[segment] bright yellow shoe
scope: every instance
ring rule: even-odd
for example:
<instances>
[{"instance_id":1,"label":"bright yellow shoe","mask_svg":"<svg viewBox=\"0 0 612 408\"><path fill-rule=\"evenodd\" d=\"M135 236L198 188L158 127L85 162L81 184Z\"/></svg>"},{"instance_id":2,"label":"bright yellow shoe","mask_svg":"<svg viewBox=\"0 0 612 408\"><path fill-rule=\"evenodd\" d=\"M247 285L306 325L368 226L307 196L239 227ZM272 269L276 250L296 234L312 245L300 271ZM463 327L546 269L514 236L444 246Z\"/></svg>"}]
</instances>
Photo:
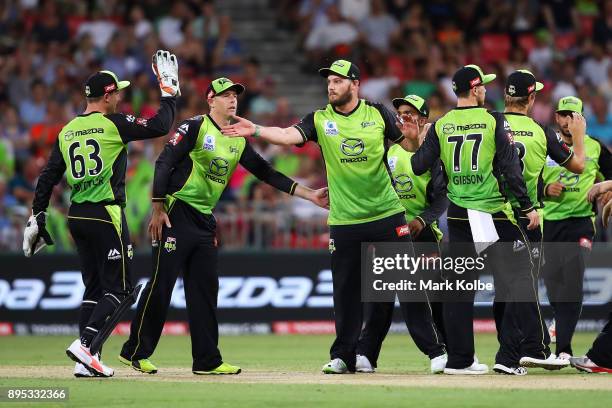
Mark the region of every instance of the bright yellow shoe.
<instances>
[{"instance_id":1,"label":"bright yellow shoe","mask_svg":"<svg viewBox=\"0 0 612 408\"><path fill-rule=\"evenodd\" d=\"M227 363L223 363L211 371L193 371L194 374L199 375L233 375L241 373L241 368L236 366L231 365Z\"/></svg>"},{"instance_id":2,"label":"bright yellow shoe","mask_svg":"<svg viewBox=\"0 0 612 408\"><path fill-rule=\"evenodd\" d=\"M133 368L138 371L149 374L153 374L157 373L158 369L150 360L146 359L137 360L131 361L127 359L120 355L119 354L118 360L122 363Z\"/></svg>"}]
</instances>

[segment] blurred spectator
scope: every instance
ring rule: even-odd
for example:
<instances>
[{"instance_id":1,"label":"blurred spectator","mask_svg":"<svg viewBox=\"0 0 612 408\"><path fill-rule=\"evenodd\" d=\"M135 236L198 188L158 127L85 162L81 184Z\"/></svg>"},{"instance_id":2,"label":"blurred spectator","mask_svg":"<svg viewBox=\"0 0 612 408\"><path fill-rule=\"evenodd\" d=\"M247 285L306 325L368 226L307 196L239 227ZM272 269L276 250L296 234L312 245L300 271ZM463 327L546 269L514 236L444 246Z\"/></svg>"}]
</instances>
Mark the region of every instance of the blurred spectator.
<instances>
[{"instance_id":1,"label":"blurred spectator","mask_svg":"<svg viewBox=\"0 0 612 408\"><path fill-rule=\"evenodd\" d=\"M549 30L555 35L569 32L580 26L577 10L574 5L574 0L540 0L542 13L543 18Z\"/></svg>"},{"instance_id":2,"label":"blurred spectator","mask_svg":"<svg viewBox=\"0 0 612 408\"><path fill-rule=\"evenodd\" d=\"M63 18L58 15L57 4L55 0L48 0L44 1L38 17L32 31L35 38L42 43L48 43L52 42L65 43L69 38L68 28Z\"/></svg>"},{"instance_id":3,"label":"blurred spectator","mask_svg":"<svg viewBox=\"0 0 612 408\"><path fill-rule=\"evenodd\" d=\"M391 107L392 108L390 94L391 90L399 85L400 81L395 77L389 74L388 66L381 64L372 65L374 70L371 76L363 80L360 89L360 95L369 101L383 103Z\"/></svg>"},{"instance_id":4,"label":"blurred spectator","mask_svg":"<svg viewBox=\"0 0 612 408\"><path fill-rule=\"evenodd\" d=\"M23 159L28 155L29 143L27 132L21 123L17 111L14 107L9 105L4 110L1 119L2 123L2 127L0 127L0 140L1 140L14 151L15 156L19 159Z\"/></svg>"},{"instance_id":5,"label":"blurred spectator","mask_svg":"<svg viewBox=\"0 0 612 408\"><path fill-rule=\"evenodd\" d=\"M163 17L158 21L158 29L161 41L164 46L172 48L178 46L183 42L184 36L182 29L185 20L189 19L189 10L187 4L183 1L177 1L172 4L170 14Z\"/></svg>"},{"instance_id":6,"label":"blurred spectator","mask_svg":"<svg viewBox=\"0 0 612 408\"><path fill-rule=\"evenodd\" d=\"M30 136L31 146L36 156L46 160L55 142L60 131L67 121L63 107L56 101L52 99L48 101L47 112L44 121L34 124L30 129Z\"/></svg>"},{"instance_id":7,"label":"blurred spectator","mask_svg":"<svg viewBox=\"0 0 612 408\"><path fill-rule=\"evenodd\" d=\"M215 38L219 35L220 29L219 15L216 12L214 5L214 1L210 0L202 1L201 9L201 14L191 22L190 30L194 37L205 42L210 38Z\"/></svg>"},{"instance_id":8,"label":"blurred spectator","mask_svg":"<svg viewBox=\"0 0 612 408\"><path fill-rule=\"evenodd\" d=\"M529 63L537 70L540 75L545 75L548 71L553 59L552 39L549 32L545 30L539 30L535 35L536 42L535 46L530 51L528 59Z\"/></svg>"},{"instance_id":9,"label":"blurred spectator","mask_svg":"<svg viewBox=\"0 0 612 408\"><path fill-rule=\"evenodd\" d=\"M316 26L308 35L305 42L305 49L309 52L311 60L317 62L323 57L325 53L332 51L333 48L340 45L349 46L353 44L358 38L358 32L352 24L344 20L336 6L332 5L327 8L327 24Z\"/></svg>"},{"instance_id":10,"label":"blurred spectator","mask_svg":"<svg viewBox=\"0 0 612 408\"><path fill-rule=\"evenodd\" d=\"M562 67L558 67L561 71L560 76L558 79L552 92L552 96L553 100L557 101L563 97L571 95L577 95L577 90L575 85L576 75L576 68L571 64L564 64Z\"/></svg>"},{"instance_id":11,"label":"blurred spectator","mask_svg":"<svg viewBox=\"0 0 612 408\"><path fill-rule=\"evenodd\" d=\"M240 97L238 107L238 113L240 116L249 114L249 108L253 99L260 94L264 86L266 78L262 74L260 70L261 63L257 57L250 57L245 61L242 82L246 88Z\"/></svg>"},{"instance_id":12,"label":"blurred spectator","mask_svg":"<svg viewBox=\"0 0 612 408\"><path fill-rule=\"evenodd\" d=\"M399 24L386 10L385 5L383 0L372 0L372 7L370 15L360 21L359 28L364 42L370 46L381 51L388 51L392 37L399 35Z\"/></svg>"},{"instance_id":13,"label":"blurred spectator","mask_svg":"<svg viewBox=\"0 0 612 408\"><path fill-rule=\"evenodd\" d=\"M135 37L140 40L149 35L153 30L153 26L150 21L146 17L143 8L139 5L134 5L130 12L130 20L131 26L134 31Z\"/></svg>"},{"instance_id":14,"label":"blurred spectator","mask_svg":"<svg viewBox=\"0 0 612 408\"><path fill-rule=\"evenodd\" d=\"M93 42L94 46L101 50L105 48L117 29L117 25L114 21L107 19L103 16L102 12L95 8L91 15L91 19L81 24L78 29L77 34L77 38L85 35L89 35Z\"/></svg>"},{"instance_id":15,"label":"blurred spectator","mask_svg":"<svg viewBox=\"0 0 612 408\"><path fill-rule=\"evenodd\" d=\"M596 43L592 47L592 52L583 62L580 69L581 76L593 86L597 86L606 81L608 74L608 70L612 65L610 56L605 54L602 46Z\"/></svg>"},{"instance_id":16,"label":"blurred spectator","mask_svg":"<svg viewBox=\"0 0 612 408\"><path fill-rule=\"evenodd\" d=\"M338 0L338 5L339 11L342 17L351 22L356 23L363 20L369 16L371 7L370 0Z\"/></svg>"},{"instance_id":17,"label":"blurred spectator","mask_svg":"<svg viewBox=\"0 0 612 408\"><path fill-rule=\"evenodd\" d=\"M45 84L40 80L36 80L32 83L30 92L31 96L23 100L19 105L19 112L21 119L26 125L30 126L30 125L44 121L46 116L47 96L47 90Z\"/></svg>"},{"instance_id":18,"label":"blurred spectator","mask_svg":"<svg viewBox=\"0 0 612 408\"><path fill-rule=\"evenodd\" d=\"M240 41L231 34L231 19L225 15L219 21L219 33L217 37L209 39L206 47L207 52L211 54L211 61L213 76L231 76L240 72L242 68L242 47Z\"/></svg>"},{"instance_id":19,"label":"blurred spectator","mask_svg":"<svg viewBox=\"0 0 612 408\"><path fill-rule=\"evenodd\" d=\"M592 115L587 115L587 134L588 134L599 139L603 142L608 144L612 144L612 115L609 111L607 102L603 96L599 95L595 95L591 100L591 105Z\"/></svg>"},{"instance_id":20,"label":"blurred spectator","mask_svg":"<svg viewBox=\"0 0 612 408\"><path fill-rule=\"evenodd\" d=\"M249 106L249 111L252 116L253 121L262 123L263 124L268 124L276 110L276 84L271 78L267 78L264 83L260 94L253 98Z\"/></svg>"},{"instance_id":21,"label":"blurred spectator","mask_svg":"<svg viewBox=\"0 0 612 408\"><path fill-rule=\"evenodd\" d=\"M18 171L8 184L8 191L17 201L20 205L29 206L33 200L36 181L45 161L43 161L33 157L28 159L18 167Z\"/></svg>"}]
</instances>

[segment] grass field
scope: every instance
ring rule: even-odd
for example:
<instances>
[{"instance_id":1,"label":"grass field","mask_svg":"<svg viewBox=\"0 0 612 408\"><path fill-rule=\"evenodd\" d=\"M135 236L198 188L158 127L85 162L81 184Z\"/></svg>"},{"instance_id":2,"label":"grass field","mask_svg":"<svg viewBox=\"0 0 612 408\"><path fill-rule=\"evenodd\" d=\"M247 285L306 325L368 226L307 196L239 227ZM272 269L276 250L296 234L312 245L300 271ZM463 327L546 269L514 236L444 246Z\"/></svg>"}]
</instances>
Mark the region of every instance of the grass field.
<instances>
[{"instance_id":1,"label":"grass field","mask_svg":"<svg viewBox=\"0 0 612 408\"><path fill-rule=\"evenodd\" d=\"M429 360L421 355L406 335L392 335L385 341L377 374L357 374L337 376L323 376L318 370L328 359L327 351L332 339L328 336L242 336L221 338L221 348L226 361L243 367L243 373L237 376L211 378L192 375L189 337L163 337L152 360L161 371L155 375L141 374L121 365L115 358L125 337L113 336L105 347L103 360L117 371L112 379L75 379L72 375L73 365L64 354L64 348L74 339L66 337L0 337L0 387L68 387L70 401L63 403L6 403L7 407L28 406L147 407L198 407L331 406L361 407L378 406L455 407L515 407L519 406L556 407L603 407L612 405L612 376L580 374L572 368L556 372L532 369L526 377L508 377L494 374L469 378L428 374ZM494 335L478 335L476 348L480 360L492 366L497 343ZM576 352L585 353L594 337L595 333L578 333L574 342Z\"/></svg>"}]
</instances>

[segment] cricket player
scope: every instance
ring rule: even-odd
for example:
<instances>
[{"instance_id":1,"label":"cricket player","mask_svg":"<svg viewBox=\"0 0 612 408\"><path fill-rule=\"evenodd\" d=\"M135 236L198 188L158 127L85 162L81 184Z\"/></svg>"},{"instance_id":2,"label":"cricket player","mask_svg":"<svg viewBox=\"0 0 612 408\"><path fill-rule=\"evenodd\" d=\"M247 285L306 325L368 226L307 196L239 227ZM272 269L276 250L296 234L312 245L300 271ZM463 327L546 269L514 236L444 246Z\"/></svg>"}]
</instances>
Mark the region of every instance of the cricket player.
<instances>
[{"instance_id":1,"label":"cricket player","mask_svg":"<svg viewBox=\"0 0 612 408\"><path fill-rule=\"evenodd\" d=\"M584 357L570 357L570 364L577 369L584 372L595 373L612 373L612 311L608 316L608 322L594 341L591 348ZM605 181L593 185L589 191L588 196L588 201L594 203L601 194L612 191L612 181ZM608 227L610 216L612 212L612 199L605 204L603 209L602 220L604 228Z\"/></svg>"},{"instance_id":2,"label":"cricket player","mask_svg":"<svg viewBox=\"0 0 612 408\"><path fill-rule=\"evenodd\" d=\"M362 242L410 242L410 229L406 222L405 210L393 188L387 167L385 140L394 143L404 143L404 137L397 126L395 115L382 105L359 99L360 70L356 65L347 60L337 60L328 68L319 69L319 73L327 79L328 104L325 108L308 114L298 123L288 128L268 127L259 126L243 118L236 117L237 123L222 128L224 134L232 136L245 136L252 135L280 145L299 145L312 140L320 145L325 162L329 187L330 209L328 220L330 227L330 244L336 338L330 349L331 361L323 366L322 371L327 374L342 374L355 371L356 349L362 326L362 315L360 263ZM427 330L422 334L427 337L428 349L436 347L437 339L429 305L425 303L414 303L414 315ZM404 131L417 137L418 127L414 124L407 124Z\"/></svg>"},{"instance_id":3,"label":"cricket player","mask_svg":"<svg viewBox=\"0 0 612 408\"><path fill-rule=\"evenodd\" d=\"M612 179L612 157L606 146L596 139L586 135L583 140L585 161L583 173L578 174L562 167L552 160L547 161L543 171L544 189L544 233L545 251L543 273L550 302L554 312L556 335L556 352L561 357L568 358L572 356L571 340L582 309L583 282L586 259L590 252L595 231L593 205L587 201L587 193L599 176L607 180ZM555 116L562 141L575 150L580 147L581 138L575 139L575 121L582 116L583 102L572 95L559 100ZM565 245L559 250L555 250L555 243L572 243L577 245Z\"/></svg>"},{"instance_id":4,"label":"cricket player","mask_svg":"<svg viewBox=\"0 0 612 408\"><path fill-rule=\"evenodd\" d=\"M139 371L152 374L158 370L149 359L156 347L160 338L177 276L182 270L192 345L192 372L199 375L214 374L239 374L241 369L223 361L218 346L218 326L216 314L218 287L216 221L212 211L239 163L261 180L286 193L306 199L324 208L328 207L327 187L314 191L295 182L272 168L253 148L245 138L228 138L221 133L221 126L227 125L237 109L237 96L245 90L244 86L225 78L212 80L205 95L211 114L197 116L183 121L158 158L155 168L153 192L153 215L149 227L153 240L153 273L140 298L136 316L132 322L130 336L121 350L119 360Z\"/></svg>"},{"instance_id":5,"label":"cricket player","mask_svg":"<svg viewBox=\"0 0 612 408\"><path fill-rule=\"evenodd\" d=\"M394 187L404 208L413 241L419 243L416 254L423 252L428 256L436 256L440 254L439 244L442 238L442 233L438 227L437 220L448 207L446 185L439 160L435 164L431 170L420 176L416 176L412 170L410 159L414 153L405 151L400 145L395 144L389 148L387 155L389 168L391 172ZM356 372L374 372L381 347L391 325L394 307L394 302L369 303L365 315L365 324L357 345ZM412 317L412 302L399 302L408 329L418 348L431 359L430 366L431 373L441 373L445 368L447 357L440 345L443 341L442 306L441 302L431 302L432 314L437 331L440 335L439 340L432 349L428 349L427 335L424 342L421 332L423 328ZM417 95L408 95L403 98L394 98L393 103L399 117L404 121L417 120L420 129L424 129L429 116L429 111L426 101ZM426 327L426 334L431 330Z\"/></svg>"},{"instance_id":6,"label":"cricket player","mask_svg":"<svg viewBox=\"0 0 612 408\"><path fill-rule=\"evenodd\" d=\"M537 208L541 208L541 174L548 159L574 173L582 173L584 166L584 137L586 125L583 117L576 113L570 120L570 131L573 136L574 144L573 152L562 140L561 142L552 128L541 125L528 116L535 101L537 92L543 89L544 85L536 80L535 76L527 70L519 70L510 74L505 84L505 108L504 115L510 126L518 155L529 198L535 204ZM524 233L529 240L536 280L540 272L540 262L542 250L542 228L531 229L527 228L529 220L521 214L519 204L517 200L509 189L504 192L512 204L515 216ZM499 331L503 317L505 304L496 302L494 306L494 313L497 326ZM526 358L523 363L528 367L532 366ZM548 330L543 330L544 336L548 337ZM545 324L541 315L541 323ZM546 342L550 341L547 337Z\"/></svg>"},{"instance_id":7,"label":"cricket player","mask_svg":"<svg viewBox=\"0 0 612 408\"><path fill-rule=\"evenodd\" d=\"M550 352L545 340L540 321L535 281L531 273L531 261L527 244L514 218L510 204L505 199L500 188L502 175L519 204L521 213L529 219L528 230L539 227L539 218L529 197L514 144L510 127L502 114L488 111L483 107L486 93L485 85L495 79L495 74L485 75L477 65L468 65L459 69L453 76L453 89L458 98L457 107L440 118L430 127L420 148L414 134L410 134L410 150L417 150L411 160L413 172L418 175L427 172L439 157L448 180L448 196L450 203L447 213L451 249L463 256L489 255L488 262L494 271L497 297L501 289L506 289L511 297L518 293L528 297L529 302L508 302L501 324L500 347L495 359L494 370L499 373L513 375L525 375L527 370L519 366L521 354L542 364L563 365ZM448 360L444 374L485 374L489 367L478 362L474 355L473 312L474 292L463 292L463 301L444 303L444 315ZM465 249L457 243L475 243L476 253L466 254ZM514 331L515 321L524 336L520 349ZM513 242L512 256L508 256L503 246L494 242Z\"/></svg>"},{"instance_id":8,"label":"cricket player","mask_svg":"<svg viewBox=\"0 0 612 408\"><path fill-rule=\"evenodd\" d=\"M90 346L99 333L109 333L117 322L119 311L127 308L123 305L132 295L131 266L132 248L123 208L125 207L125 178L127 159L127 142L160 137L168 133L174 121L176 98L179 93L178 62L175 56L166 51L156 51L152 67L158 79L161 92L160 108L155 116L147 120L116 112L121 96L121 90L130 85L129 81L119 81L114 73L102 70L89 77L83 90L88 103L85 111L69 122L60 132L47 164L41 173L36 187L31 216L25 229L23 247L25 255L29 257L44 245L45 214L53 188L61 179L65 172L71 191L71 205L68 215L68 224L80 258L85 289L79 320L80 337L67 348L67 355L76 362L75 376L113 376L113 369L102 364L97 353L90 353Z\"/></svg>"}]
</instances>

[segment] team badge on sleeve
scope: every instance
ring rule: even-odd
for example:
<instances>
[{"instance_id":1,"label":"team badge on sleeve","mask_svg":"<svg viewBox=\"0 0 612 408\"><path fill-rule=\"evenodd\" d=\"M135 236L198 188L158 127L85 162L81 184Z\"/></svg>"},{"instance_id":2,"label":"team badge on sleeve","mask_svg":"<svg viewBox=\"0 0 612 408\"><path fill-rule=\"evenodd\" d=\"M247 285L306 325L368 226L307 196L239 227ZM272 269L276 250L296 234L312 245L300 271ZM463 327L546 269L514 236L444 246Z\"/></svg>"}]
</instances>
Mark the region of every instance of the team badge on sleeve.
<instances>
[{"instance_id":1,"label":"team badge on sleeve","mask_svg":"<svg viewBox=\"0 0 612 408\"><path fill-rule=\"evenodd\" d=\"M164 249L169 253L176 250L176 238L172 237L167 237L167 239L164 245Z\"/></svg>"}]
</instances>

